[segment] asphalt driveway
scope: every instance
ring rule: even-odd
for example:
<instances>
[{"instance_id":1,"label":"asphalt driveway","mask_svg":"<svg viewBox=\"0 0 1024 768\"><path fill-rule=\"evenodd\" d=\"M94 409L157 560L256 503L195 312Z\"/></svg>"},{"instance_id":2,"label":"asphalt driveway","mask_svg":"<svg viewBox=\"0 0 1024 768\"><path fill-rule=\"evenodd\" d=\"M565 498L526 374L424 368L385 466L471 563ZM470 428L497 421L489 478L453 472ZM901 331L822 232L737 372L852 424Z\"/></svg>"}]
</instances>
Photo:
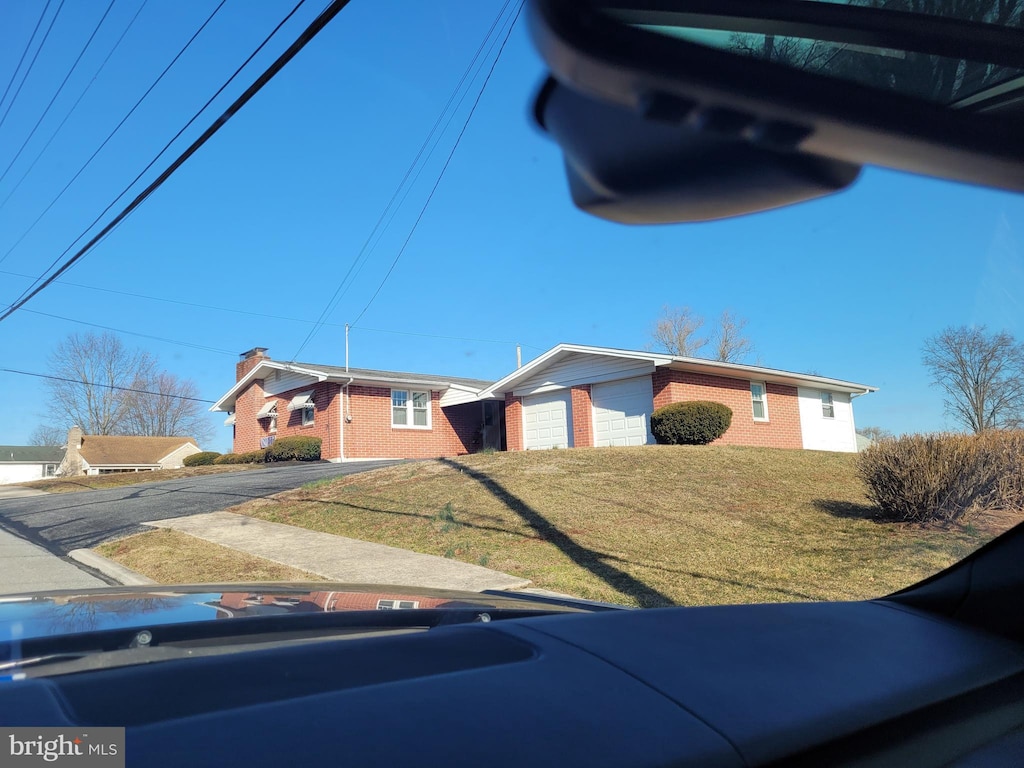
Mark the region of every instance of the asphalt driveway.
<instances>
[{"instance_id":1,"label":"asphalt driveway","mask_svg":"<svg viewBox=\"0 0 1024 768\"><path fill-rule=\"evenodd\" d=\"M256 498L261 498L318 480L367 471L397 463L388 461L343 464L321 463L274 466L264 469L195 477L109 489L45 495L14 499L0 499L0 528L20 536L62 556L75 549L93 547L106 540L148 530L141 523L217 511Z\"/></svg>"}]
</instances>

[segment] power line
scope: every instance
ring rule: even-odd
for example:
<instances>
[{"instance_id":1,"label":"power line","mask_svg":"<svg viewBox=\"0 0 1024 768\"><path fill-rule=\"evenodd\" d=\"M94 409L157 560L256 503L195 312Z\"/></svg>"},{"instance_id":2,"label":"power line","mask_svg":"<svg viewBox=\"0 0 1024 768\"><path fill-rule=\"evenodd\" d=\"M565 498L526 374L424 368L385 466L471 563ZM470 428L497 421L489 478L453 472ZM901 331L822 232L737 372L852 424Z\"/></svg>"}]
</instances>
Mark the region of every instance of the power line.
<instances>
[{"instance_id":1,"label":"power line","mask_svg":"<svg viewBox=\"0 0 1024 768\"><path fill-rule=\"evenodd\" d=\"M398 197L403 187L409 179L463 85L475 66L492 35L506 12L511 0L506 0L492 23L469 64L456 85L398 185L339 284L316 321L315 327L311 329L293 357L297 358L324 325L333 325L326 322L326 318L332 313L351 285L345 283L356 268ZM381 237L394 218L393 215L381 231ZM361 269L361 265L353 277L353 282ZM370 250L374 250L380 237ZM401 202L395 212L401 207Z\"/></svg>"},{"instance_id":2,"label":"power line","mask_svg":"<svg viewBox=\"0 0 1024 768\"><path fill-rule=\"evenodd\" d=\"M95 73L48 140L12 189L0 204L0 210L9 201L43 156L91 88L132 27L149 0L143 1Z\"/></svg>"},{"instance_id":3,"label":"power line","mask_svg":"<svg viewBox=\"0 0 1024 768\"><path fill-rule=\"evenodd\" d=\"M234 101L222 115L218 118L164 171L119 214L73 256L36 287L24 294L0 316L1 322L20 308L88 253L94 245L148 198L157 189L185 162L216 133L258 92L348 4L349 0L333 0L330 4L274 62ZM301 0L298 4L207 103L203 109L216 97L269 41L277 31L298 9L306 0ZM101 216L115 204L111 203Z\"/></svg>"},{"instance_id":4,"label":"power line","mask_svg":"<svg viewBox=\"0 0 1024 768\"><path fill-rule=\"evenodd\" d=\"M5 253L0 259L0 265L4 262L25 238L31 233L41 220L63 196L71 186L88 167L136 110L149 95L225 4L226 0L221 1L143 94L125 114L119 122L87 160L76 172L57 195ZM9 195L0 205L1 209L10 197Z\"/></svg>"},{"instance_id":5,"label":"power line","mask_svg":"<svg viewBox=\"0 0 1024 768\"><path fill-rule=\"evenodd\" d=\"M36 62L40 53L46 42L57 18L62 9L65 0L61 0L54 15L51 19L38 48L35 51L27 69L24 74L2 117L0 117L0 126L1 128L16 101Z\"/></svg>"},{"instance_id":6,"label":"power line","mask_svg":"<svg viewBox=\"0 0 1024 768\"><path fill-rule=\"evenodd\" d=\"M91 327L118 333L144 338L161 342L235 357L237 353L227 350L176 340L108 326L58 315L34 310L22 310L27 313Z\"/></svg>"},{"instance_id":7,"label":"power line","mask_svg":"<svg viewBox=\"0 0 1024 768\"><path fill-rule=\"evenodd\" d=\"M63 90L68 81L75 71L86 51L92 43L96 35L109 14L116 0L110 0L109 4L67 73L58 88L14 157L0 176L0 182L4 179L11 169L35 134L44 119Z\"/></svg>"},{"instance_id":8,"label":"power line","mask_svg":"<svg viewBox=\"0 0 1024 768\"><path fill-rule=\"evenodd\" d=\"M521 0L520 4L495 57L459 134L427 198L405 240L387 272L374 293L351 325L356 328L359 321L372 304L393 272L415 232L436 192L445 173L464 135L501 56L522 10L525 0Z\"/></svg>"},{"instance_id":9,"label":"power line","mask_svg":"<svg viewBox=\"0 0 1024 768\"><path fill-rule=\"evenodd\" d=\"M96 382L90 382L50 375L5 368L0 368L0 372L22 375L39 378L60 381L85 386L91 386L142 394L154 395L162 397L212 404L217 401L211 400L151 391Z\"/></svg>"},{"instance_id":10,"label":"power line","mask_svg":"<svg viewBox=\"0 0 1024 768\"><path fill-rule=\"evenodd\" d=\"M64 280L55 280L54 284L151 301L253 317L274 320L307 324L311 325L316 324L315 320L276 315L213 305L155 296L71 282ZM364 327L360 326L359 330L379 333L449 340L510 345L517 343L513 341L426 333ZM32 279L33 275L5 270L0 270L0 274ZM343 328L343 323L324 322L324 326ZM543 351L545 348L530 344L519 342L524 346ZM32 309L25 312L34 312Z\"/></svg>"},{"instance_id":11,"label":"power line","mask_svg":"<svg viewBox=\"0 0 1024 768\"><path fill-rule=\"evenodd\" d=\"M52 1L48 0L47 1L38 19L31 35L8 82L0 99L0 107L8 96L11 87L19 71L32 44Z\"/></svg>"}]
</instances>

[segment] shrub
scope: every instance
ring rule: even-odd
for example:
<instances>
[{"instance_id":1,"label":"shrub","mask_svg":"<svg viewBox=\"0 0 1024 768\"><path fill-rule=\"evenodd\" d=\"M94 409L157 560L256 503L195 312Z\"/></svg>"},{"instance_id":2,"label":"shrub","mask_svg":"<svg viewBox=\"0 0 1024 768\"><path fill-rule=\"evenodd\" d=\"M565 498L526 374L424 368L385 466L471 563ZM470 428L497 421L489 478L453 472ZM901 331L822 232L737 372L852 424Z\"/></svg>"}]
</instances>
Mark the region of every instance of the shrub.
<instances>
[{"instance_id":1,"label":"shrub","mask_svg":"<svg viewBox=\"0 0 1024 768\"><path fill-rule=\"evenodd\" d=\"M301 436L289 437L279 438L266 449L266 461L270 462L281 461L320 461L322 440L320 438Z\"/></svg>"},{"instance_id":2,"label":"shrub","mask_svg":"<svg viewBox=\"0 0 1024 768\"><path fill-rule=\"evenodd\" d=\"M217 452L205 451L190 455L184 458L183 463L185 467L212 465L221 454Z\"/></svg>"},{"instance_id":3,"label":"shrub","mask_svg":"<svg viewBox=\"0 0 1024 768\"><path fill-rule=\"evenodd\" d=\"M651 430L658 443L674 445L705 445L722 436L731 424L732 412L730 408L720 403L708 401L689 401L667 405L658 409L651 415Z\"/></svg>"},{"instance_id":4,"label":"shrub","mask_svg":"<svg viewBox=\"0 0 1024 768\"><path fill-rule=\"evenodd\" d=\"M994 430L978 435L942 434L910 435L877 443L859 455L858 472L868 488L868 496L880 509L885 518L899 521L950 523L987 510L1024 511L1024 431L1005 431Z\"/></svg>"},{"instance_id":5,"label":"shrub","mask_svg":"<svg viewBox=\"0 0 1024 768\"><path fill-rule=\"evenodd\" d=\"M266 449L259 450L240 454L230 453L221 455L214 460L213 464L232 464L261 463L266 461Z\"/></svg>"}]
</instances>

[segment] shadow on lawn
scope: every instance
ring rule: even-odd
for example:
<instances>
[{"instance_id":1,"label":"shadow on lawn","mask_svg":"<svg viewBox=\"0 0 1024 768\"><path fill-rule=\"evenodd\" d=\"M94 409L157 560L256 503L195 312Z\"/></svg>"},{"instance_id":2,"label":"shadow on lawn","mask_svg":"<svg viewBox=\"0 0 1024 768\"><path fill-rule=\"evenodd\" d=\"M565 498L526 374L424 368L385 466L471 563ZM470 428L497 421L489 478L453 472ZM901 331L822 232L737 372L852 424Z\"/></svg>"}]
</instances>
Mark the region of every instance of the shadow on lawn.
<instances>
[{"instance_id":1,"label":"shadow on lawn","mask_svg":"<svg viewBox=\"0 0 1024 768\"><path fill-rule=\"evenodd\" d=\"M817 509L838 518L851 519L862 519L880 523L888 522L881 515L880 510L876 506L840 500L824 499L815 499L810 503Z\"/></svg>"},{"instance_id":2,"label":"shadow on lawn","mask_svg":"<svg viewBox=\"0 0 1024 768\"><path fill-rule=\"evenodd\" d=\"M520 518L543 539L551 543L578 565L591 573L613 588L635 599L643 607L669 606L676 604L671 598L621 570L603 561L607 556L602 553L586 548L561 531L537 511L485 474L450 460L441 458L440 462L453 469L466 474L478 482Z\"/></svg>"}]
</instances>

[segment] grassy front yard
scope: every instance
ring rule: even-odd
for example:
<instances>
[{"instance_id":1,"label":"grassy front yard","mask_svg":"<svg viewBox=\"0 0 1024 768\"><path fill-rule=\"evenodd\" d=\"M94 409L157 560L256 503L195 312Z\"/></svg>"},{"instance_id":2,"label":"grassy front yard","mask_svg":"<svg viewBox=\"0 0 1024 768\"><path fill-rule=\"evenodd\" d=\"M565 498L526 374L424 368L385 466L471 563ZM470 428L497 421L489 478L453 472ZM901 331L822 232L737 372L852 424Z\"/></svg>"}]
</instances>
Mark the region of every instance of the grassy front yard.
<instances>
[{"instance_id":1,"label":"grassy front yard","mask_svg":"<svg viewBox=\"0 0 1024 768\"><path fill-rule=\"evenodd\" d=\"M856 474L854 455L728 447L656 447L505 453L414 463L311 484L302 488L235 507L231 511L269 520L475 563L530 579L538 587L588 598L642 606L868 598L887 594L948 566L1017 521L1011 517L991 517L949 530L876 522ZM159 531L105 545L101 552L162 581L255 580L267 564L234 561L214 548L184 561L177 555L180 544Z\"/></svg>"},{"instance_id":2,"label":"grassy front yard","mask_svg":"<svg viewBox=\"0 0 1024 768\"><path fill-rule=\"evenodd\" d=\"M222 473L262 468L266 466L261 464L245 464L241 465L214 465L150 471L146 472L51 478L23 483L17 485L55 493L63 493L116 487Z\"/></svg>"},{"instance_id":3,"label":"grassy front yard","mask_svg":"<svg viewBox=\"0 0 1024 768\"><path fill-rule=\"evenodd\" d=\"M852 455L729 447L657 447L506 453L424 462L328 481L236 507L234 511L265 519L472 562L533 580L536 586L589 598L644 606L825 599L855 599L879 596L908 585L955 562L1016 521L996 518L945 531L873 521Z\"/></svg>"}]
</instances>

